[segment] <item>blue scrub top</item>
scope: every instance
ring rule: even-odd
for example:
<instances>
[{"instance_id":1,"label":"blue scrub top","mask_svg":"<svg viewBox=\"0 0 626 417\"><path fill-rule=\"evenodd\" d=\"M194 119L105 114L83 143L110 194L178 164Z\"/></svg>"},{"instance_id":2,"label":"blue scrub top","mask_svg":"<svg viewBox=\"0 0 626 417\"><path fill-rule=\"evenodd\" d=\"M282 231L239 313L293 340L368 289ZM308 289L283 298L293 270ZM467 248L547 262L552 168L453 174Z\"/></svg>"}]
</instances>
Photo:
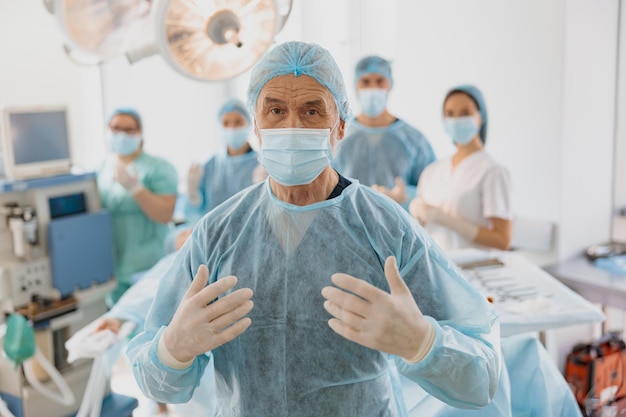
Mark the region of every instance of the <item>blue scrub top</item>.
<instances>
[{"instance_id":1,"label":"blue scrub top","mask_svg":"<svg viewBox=\"0 0 626 417\"><path fill-rule=\"evenodd\" d=\"M203 166L204 170L199 189L199 193L202 200L199 206L195 206L191 205L186 197L184 202L186 222L190 224L194 224L205 214L238 192L253 184L253 172L258 166L257 152L253 150L241 155L232 156L227 154L227 149L225 148L209 159Z\"/></svg>"},{"instance_id":2,"label":"blue scrub top","mask_svg":"<svg viewBox=\"0 0 626 417\"><path fill-rule=\"evenodd\" d=\"M381 185L391 189L395 186L395 178L400 177L407 186L406 190L410 198L414 197L420 174L426 166L435 160L435 154L429 142L421 132L400 119L385 127L375 128L368 127L353 119L349 124L345 137L339 143L333 165L341 174L347 177L358 179L362 184L370 186L374 184Z\"/></svg>"}]
</instances>

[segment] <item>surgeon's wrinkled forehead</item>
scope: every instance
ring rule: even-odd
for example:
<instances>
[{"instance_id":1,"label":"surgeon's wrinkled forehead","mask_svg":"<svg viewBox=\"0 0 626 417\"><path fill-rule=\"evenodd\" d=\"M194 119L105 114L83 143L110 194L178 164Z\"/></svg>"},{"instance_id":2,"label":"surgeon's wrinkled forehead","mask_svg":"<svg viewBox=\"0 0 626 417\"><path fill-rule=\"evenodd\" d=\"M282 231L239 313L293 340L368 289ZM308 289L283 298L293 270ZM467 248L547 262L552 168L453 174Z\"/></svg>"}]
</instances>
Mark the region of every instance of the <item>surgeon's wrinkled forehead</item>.
<instances>
[{"instance_id":1,"label":"surgeon's wrinkled forehead","mask_svg":"<svg viewBox=\"0 0 626 417\"><path fill-rule=\"evenodd\" d=\"M329 90L312 77L304 75L296 76L292 74L288 74L275 77L267 82L260 91L256 104L255 111L255 118L270 111L272 107L280 105L292 110L307 111L307 108L318 111L324 115L339 115L339 111L336 104L334 97Z\"/></svg>"}]
</instances>

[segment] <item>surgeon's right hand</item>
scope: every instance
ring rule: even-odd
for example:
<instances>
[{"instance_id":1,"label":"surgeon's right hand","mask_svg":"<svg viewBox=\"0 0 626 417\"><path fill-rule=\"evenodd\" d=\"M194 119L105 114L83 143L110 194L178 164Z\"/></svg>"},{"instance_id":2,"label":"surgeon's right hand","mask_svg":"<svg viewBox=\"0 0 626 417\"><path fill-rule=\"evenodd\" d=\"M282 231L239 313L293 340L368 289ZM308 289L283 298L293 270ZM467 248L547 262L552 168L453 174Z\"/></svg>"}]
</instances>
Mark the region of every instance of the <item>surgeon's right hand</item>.
<instances>
[{"instance_id":1,"label":"surgeon's right hand","mask_svg":"<svg viewBox=\"0 0 626 417\"><path fill-rule=\"evenodd\" d=\"M234 287L237 282L236 276L228 276L218 280L213 284L206 286L208 279L208 270L205 265L201 265L190 287L185 294L170 323L162 334L162 343L168 354L181 363L191 363L195 357L220 346L232 340L244 332L251 325L251 318L243 317L253 309L252 290L248 288L242 288L218 299L218 297ZM159 351L159 359L163 361Z\"/></svg>"}]
</instances>

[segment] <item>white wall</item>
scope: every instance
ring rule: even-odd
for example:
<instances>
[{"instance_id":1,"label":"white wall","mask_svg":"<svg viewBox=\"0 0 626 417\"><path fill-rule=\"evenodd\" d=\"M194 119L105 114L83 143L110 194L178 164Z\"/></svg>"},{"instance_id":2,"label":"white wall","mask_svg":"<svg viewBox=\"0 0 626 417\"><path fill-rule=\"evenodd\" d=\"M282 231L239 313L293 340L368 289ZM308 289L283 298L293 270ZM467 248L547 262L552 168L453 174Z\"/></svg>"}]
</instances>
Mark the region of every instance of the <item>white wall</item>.
<instances>
[{"instance_id":1,"label":"white wall","mask_svg":"<svg viewBox=\"0 0 626 417\"><path fill-rule=\"evenodd\" d=\"M69 61L62 49L62 38L54 17L47 12L42 1L0 0L0 106L68 105L71 151L75 160L84 165L92 166L103 152L101 107L102 103L101 92L100 73L97 67L86 68L77 66Z\"/></svg>"},{"instance_id":2,"label":"white wall","mask_svg":"<svg viewBox=\"0 0 626 417\"><path fill-rule=\"evenodd\" d=\"M396 86L392 104L397 113L412 122L426 134L439 157L450 155L455 150L442 128L441 117L442 102L446 92L455 85L466 83L474 84L483 92L487 105L489 122L486 149L510 170L513 182L513 206L516 214L536 219L557 221L558 215L559 173L561 121L565 0L509 2L490 0L471 2L460 0L403 2L398 15L398 26L402 27L395 58ZM536 170L537 165L546 169Z\"/></svg>"},{"instance_id":3,"label":"white wall","mask_svg":"<svg viewBox=\"0 0 626 417\"><path fill-rule=\"evenodd\" d=\"M613 190L612 186L615 125L615 114L618 38L619 0L607 0L599 2L587 0L568 0L566 11L566 42L565 46L563 122L560 144L561 153L560 204L560 238L559 259L568 259L580 253L589 244L606 242L611 234L611 215L613 211Z\"/></svg>"},{"instance_id":4,"label":"white wall","mask_svg":"<svg viewBox=\"0 0 626 417\"><path fill-rule=\"evenodd\" d=\"M105 114L107 119L114 109L121 106L135 107L142 115L144 140L144 149L152 154L164 157L174 164L178 172L180 182L183 186L190 162L201 162L223 145L216 136L219 126L217 115L220 106L227 94L227 84L222 82L211 83L192 80L182 76L169 66L161 56L156 55L131 65L122 57L110 61L102 67L102 76Z\"/></svg>"},{"instance_id":5,"label":"white wall","mask_svg":"<svg viewBox=\"0 0 626 417\"><path fill-rule=\"evenodd\" d=\"M617 214L613 220L613 239L620 242L626 242L626 213L619 213L622 210L626 211L626 23L622 23L620 27L619 50L617 102L616 115L616 137L614 161L615 161L614 186L614 204ZM626 3L622 2L622 6L620 12L620 18L621 22L626 22Z\"/></svg>"}]
</instances>

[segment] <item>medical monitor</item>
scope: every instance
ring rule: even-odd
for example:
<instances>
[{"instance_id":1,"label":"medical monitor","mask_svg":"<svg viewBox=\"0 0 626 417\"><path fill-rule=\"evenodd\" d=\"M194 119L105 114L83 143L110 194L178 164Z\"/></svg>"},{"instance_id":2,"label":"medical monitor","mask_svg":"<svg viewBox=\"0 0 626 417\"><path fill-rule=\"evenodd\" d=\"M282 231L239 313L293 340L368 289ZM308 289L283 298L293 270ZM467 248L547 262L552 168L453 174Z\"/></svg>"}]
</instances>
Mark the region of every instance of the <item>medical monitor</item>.
<instances>
[{"instance_id":1,"label":"medical monitor","mask_svg":"<svg viewBox=\"0 0 626 417\"><path fill-rule=\"evenodd\" d=\"M66 107L62 106L54 107L7 107L2 110L2 127L1 144L2 160L4 164L4 176L11 180L38 178L69 173L71 169L71 162L69 132Z\"/></svg>"}]
</instances>

